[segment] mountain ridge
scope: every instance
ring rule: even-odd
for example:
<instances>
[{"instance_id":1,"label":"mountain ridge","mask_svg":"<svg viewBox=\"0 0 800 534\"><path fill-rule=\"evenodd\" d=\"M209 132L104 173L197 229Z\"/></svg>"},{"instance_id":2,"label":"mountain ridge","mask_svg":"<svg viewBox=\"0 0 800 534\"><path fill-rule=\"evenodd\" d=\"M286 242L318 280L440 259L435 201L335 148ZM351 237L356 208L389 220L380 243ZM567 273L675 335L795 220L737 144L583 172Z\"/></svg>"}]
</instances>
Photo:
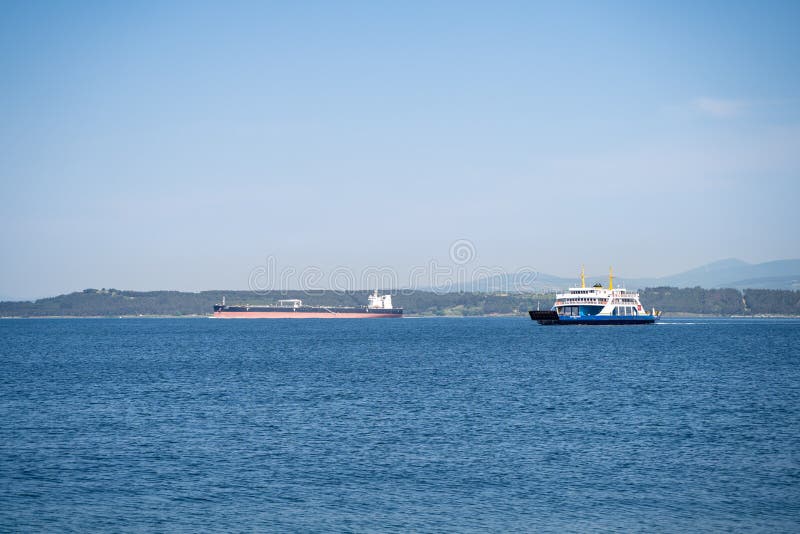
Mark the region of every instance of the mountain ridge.
<instances>
[{"instance_id":1,"label":"mountain ridge","mask_svg":"<svg viewBox=\"0 0 800 534\"><path fill-rule=\"evenodd\" d=\"M730 288L737 289L767 289L800 290L800 259L784 259L752 264L736 258L726 258L675 274L661 277L638 278L615 275L615 282L629 289L636 290L651 287L674 287L681 288L700 287L708 289ZM529 281L518 275L507 273L482 279L460 286L458 290L477 291L552 291L578 286L580 276L570 278L539 272L533 281ZM605 285L609 275L586 275L587 286L598 282Z\"/></svg>"},{"instance_id":2,"label":"mountain ridge","mask_svg":"<svg viewBox=\"0 0 800 534\"><path fill-rule=\"evenodd\" d=\"M622 286L632 290L661 287L718 289L727 288L740 290L753 289L800 290L800 259L784 259L752 264L736 258L726 258L675 274L661 277L639 278L627 277L622 274L615 275L615 285ZM580 285L579 276L567 277L538 272L532 280L530 274L515 274L505 273L451 286L446 289L430 287L414 288L422 291L465 292L526 292L549 293ZM21 298L3 295L0 302L32 302L51 297ZM606 285L608 278L607 274L586 276L587 285L598 283ZM192 293L205 293L209 291L196 291Z\"/></svg>"}]
</instances>

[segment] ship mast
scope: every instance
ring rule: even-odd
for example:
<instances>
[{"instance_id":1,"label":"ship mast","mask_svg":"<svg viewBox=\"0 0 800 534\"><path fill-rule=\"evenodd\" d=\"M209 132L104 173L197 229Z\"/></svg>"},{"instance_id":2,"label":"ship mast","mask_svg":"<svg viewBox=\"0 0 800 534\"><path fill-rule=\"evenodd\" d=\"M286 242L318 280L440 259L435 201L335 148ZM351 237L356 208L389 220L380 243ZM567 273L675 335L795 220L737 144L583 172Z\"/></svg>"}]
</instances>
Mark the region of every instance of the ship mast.
<instances>
[{"instance_id":1,"label":"ship mast","mask_svg":"<svg viewBox=\"0 0 800 534\"><path fill-rule=\"evenodd\" d=\"M613 290L613 267L610 267L609 274L609 290Z\"/></svg>"},{"instance_id":2,"label":"ship mast","mask_svg":"<svg viewBox=\"0 0 800 534\"><path fill-rule=\"evenodd\" d=\"M581 288L585 288L585 274L584 267L582 264L581 273Z\"/></svg>"}]
</instances>

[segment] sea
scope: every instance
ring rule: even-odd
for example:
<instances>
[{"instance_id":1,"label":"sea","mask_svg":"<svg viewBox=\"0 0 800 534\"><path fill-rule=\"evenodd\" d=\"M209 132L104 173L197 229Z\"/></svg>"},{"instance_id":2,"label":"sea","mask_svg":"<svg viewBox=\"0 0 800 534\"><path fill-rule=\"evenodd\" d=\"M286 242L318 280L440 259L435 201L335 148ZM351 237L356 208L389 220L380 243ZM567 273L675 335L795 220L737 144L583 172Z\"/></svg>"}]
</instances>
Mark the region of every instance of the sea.
<instances>
[{"instance_id":1,"label":"sea","mask_svg":"<svg viewBox=\"0 0 800 534\"><path fill-rule=\"evenodd\" d=\"M681 532L691 531L800 532L800 319L669 319L649 326L541 326L524 317L499 318L412 318L381 320L64 319L0 320L0 531L9 532Z\"/></svg>"}]
</instances>

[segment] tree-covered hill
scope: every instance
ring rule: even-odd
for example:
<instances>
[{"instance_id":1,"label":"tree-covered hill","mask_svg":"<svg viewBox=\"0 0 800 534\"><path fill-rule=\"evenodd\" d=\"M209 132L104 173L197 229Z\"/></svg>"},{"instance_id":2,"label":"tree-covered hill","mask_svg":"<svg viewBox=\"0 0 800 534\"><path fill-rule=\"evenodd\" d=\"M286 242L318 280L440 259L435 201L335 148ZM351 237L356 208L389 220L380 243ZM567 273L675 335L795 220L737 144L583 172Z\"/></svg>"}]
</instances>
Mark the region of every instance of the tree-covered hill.
<instances>
[{"instance_id":1,"label":"tree-covered hill","mask_svg":"<svg viewBox=\"0 0 800 534\"><path fill-rule=\"evenodd\" d=\"M197 293L170 291L141 292L112 289L87 289L79 292L28 302L0 302L0 316L8 317L63 316L118 316L163 315L173 316L208 315L212 313L213 305L221 302L224 295L228 304L274 304L278 299L297 298L309 305L348 306L366 305L369 290L344 293L329 291L275 291L258 294L250 291L205 291ZM396 292L393 297L394 306L404 307L406 314L435 315L475 315L523 313L540 302L542 307L549 307L553 300L553 295L464 293L437 294L430 292Z\"/></svg>"},{"instance_id":2,"label":"tree-covered hill","mask_svg":"<svg viewBox=\"0 0 800 534\"><path fill-rule=\"evenodd\" d=\"M363 305L367 300L368 290L345 293L329 291L276 291L259 294L249 291L205 291L196 293L172 291L158 291L144 292L109 289L87 289L83 291L29 302L0 302L0 317L88 316L128 316L151 315L177 316L210 315L214 304L221 302L224 295L228 304L270 304L285 298L298 298L308 305L344 306ZM673 312L727 315L783 314L800 316L800 291L751 289L746 290L658 287L640 291L643 306L647 309L654 307L667 313ZM549 308L555 298L553 294L503 294L499 293L457 292L441 294L423 291L394 293L394 305L403 307L407 315L451 315L455 316L505 314L524 314L528 309Z\"/></svg>"}]
</instances>

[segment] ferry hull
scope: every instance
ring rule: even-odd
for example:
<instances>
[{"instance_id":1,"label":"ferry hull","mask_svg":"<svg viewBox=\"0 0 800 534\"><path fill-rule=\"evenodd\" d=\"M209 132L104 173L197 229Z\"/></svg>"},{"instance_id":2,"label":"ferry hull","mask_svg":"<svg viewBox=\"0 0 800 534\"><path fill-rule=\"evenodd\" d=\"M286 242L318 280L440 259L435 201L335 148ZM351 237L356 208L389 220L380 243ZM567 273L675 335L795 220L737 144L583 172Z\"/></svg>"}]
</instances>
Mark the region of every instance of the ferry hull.
<instances>
[{"instance_id":1,"label":"ferry hull","mask_svg":"<svg viewBox=\"0 0 800 534\"><path fill-rule=\"evenodd\" d=\"M595 315L591 316L560 316L554 311L528 311L531 319L543 325L628 325L651 324L657 322L657 317L652 315L608 316Z\"/></svg>"}]
</instances>

